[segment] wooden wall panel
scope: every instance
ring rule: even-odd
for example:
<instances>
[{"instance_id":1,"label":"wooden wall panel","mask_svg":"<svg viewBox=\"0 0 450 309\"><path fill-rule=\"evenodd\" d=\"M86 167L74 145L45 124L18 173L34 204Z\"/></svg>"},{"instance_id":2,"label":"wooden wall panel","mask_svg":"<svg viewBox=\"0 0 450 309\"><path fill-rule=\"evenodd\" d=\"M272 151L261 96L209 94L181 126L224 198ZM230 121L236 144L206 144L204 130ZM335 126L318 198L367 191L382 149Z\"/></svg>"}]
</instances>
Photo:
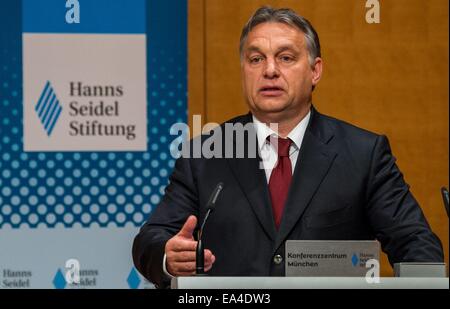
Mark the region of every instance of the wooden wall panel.
<instances>
[{"instance_id":1,"label":"wooden wall panel","mask_svg":"<svg viewBox=\"0 0 450 309\"><path fill-rule=\"evenodd\" d=\"M290 7L311 21L320 36L325 67L323 78L315 92L313 102L320 111L389 137L393 151L413 193L420 203L432 227L444 244L447 265L449 239L448 218L444 210L439 188L449 184L448 169L449 130L448 53L448 0L381 0L381 24L367 24L365 20L366 9L363 0L290 0L270 1L248 0L189 0L190 27L194 24L196 31L189 30L189 104L191 114L201 112L205 121L221 122L248 111L241 93L240 68L238 50L241 28L259 5L269 4L278 7ZM382 275L393 274L384 255L382 265Z\"/></svg>"},{"instance_id":2,"label":"wooden wall panel","mask_svg":"<svg viewBox=\"0 0 450 309\"><path fill-rule=\"evenodd\" d=\"M206 88L205 83L205 73L206 63L205 54L206 50L205 46L206 42L204 38L205 36L205 17L204 12L205 8L205 4L204 0L190 0L188 3L188 91L189 97L188 101L189 119L189 124L192 132L193 129L192 122L193 115L206 115L205 92Z\"/></svg>"}]
</instances>

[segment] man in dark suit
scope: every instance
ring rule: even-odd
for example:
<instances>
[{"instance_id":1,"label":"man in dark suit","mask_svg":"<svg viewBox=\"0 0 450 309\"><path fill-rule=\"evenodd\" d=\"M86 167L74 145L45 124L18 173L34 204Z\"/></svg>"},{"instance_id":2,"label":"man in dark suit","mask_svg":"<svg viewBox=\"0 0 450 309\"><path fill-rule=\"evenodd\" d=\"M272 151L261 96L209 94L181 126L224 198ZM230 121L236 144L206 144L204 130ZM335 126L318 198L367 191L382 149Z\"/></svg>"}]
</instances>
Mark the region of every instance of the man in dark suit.
<instances>
[{"instance_id":1,"label":"man in dark suit","mask_svg":"<svg viewBox=\"0 0 450 309\"><path fill-rule=\"evenodd\" d=\"M312 105L312 93L322 74L322 63L319 38L310 23L290 10L264 7L256 11L244 28L241 37L241 67L244 93L251 113L231 120L227 124L251 125L244 140L231 136L234 155L239 147L255 144L258 154L252 157L249 150L243 157L190 158L186 156L178 159L162 202L154 211L135 239L133 246L134 263L140 272L159 287L167 286L171 276L195 275L195 251L197 242L194 237L198 220L203 220L209 196L219 182L226 184L214 212L204 230L205 268L210 275L235 276L283 276L285 272L284 263L284 244L287 239L320 240L379 240L391 263L403 261L443 261L442 244L431 230L419 206L395 163L387 138L320 114ZM225 124L214 131L221 135L225 148L230 146L230 136L225 136ZM268 128L270 124L276 124L275 129ZM201 144L205 140L204 136L199 138Z\"/></svg>"}]
</instances>

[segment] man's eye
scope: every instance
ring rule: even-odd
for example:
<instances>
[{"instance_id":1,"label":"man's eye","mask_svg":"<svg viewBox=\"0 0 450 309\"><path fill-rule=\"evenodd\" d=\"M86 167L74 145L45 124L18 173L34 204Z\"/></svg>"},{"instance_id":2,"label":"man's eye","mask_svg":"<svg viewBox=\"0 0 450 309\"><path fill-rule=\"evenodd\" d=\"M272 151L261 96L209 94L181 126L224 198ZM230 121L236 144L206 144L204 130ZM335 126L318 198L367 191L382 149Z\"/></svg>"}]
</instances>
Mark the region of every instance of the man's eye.
<instances>
[{"instance_id":1,"label":"man's eye","mask_svg":"<svg viewBox=\"0 0 450 309\"><path fill-rule=\"evenodd\" d=\"M280 56L280 60L283 62L289 63L290 62L294 61L294 58L292 56L288 56L284 55L285 56Z\"/></svg>"},{"instance_id":2,"label":"man's eye","mask_svg":"<svg viewBox=\"0 0 450 309\"><path fill-rule=\"evenodd\" d=\"M250 58L250 62L254 64L260 63L263 59L262 57L252 57L254 58Z\"/></svg>"}]
</instances>

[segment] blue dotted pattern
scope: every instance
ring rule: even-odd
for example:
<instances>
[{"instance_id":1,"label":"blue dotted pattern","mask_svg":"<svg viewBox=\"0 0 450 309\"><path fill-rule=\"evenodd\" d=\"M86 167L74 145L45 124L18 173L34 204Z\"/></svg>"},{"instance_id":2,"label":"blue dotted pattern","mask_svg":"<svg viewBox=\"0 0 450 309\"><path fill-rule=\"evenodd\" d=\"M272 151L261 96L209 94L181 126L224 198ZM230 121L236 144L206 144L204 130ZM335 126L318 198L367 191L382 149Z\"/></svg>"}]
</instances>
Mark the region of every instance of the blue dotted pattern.
<instances>
[{"instance_id":1,"label":"blue dotted pattern","mask_svg":"<svg viewBox=\"0 0 450 309\"><path fill-rule=\"evenodd\" d=\"M93 152L23 153L22 66L21 1L7 0L0 2L0 192L0 228L8 225L15 229L26 225L32 228L43 225L51 228L59 224L69 227L76 225L88 227L95 223L102 227L113 225L120 227L130 223L136 226L142 225L161 198L168 181L168 177L175 164L168 148L174 137L168 132L174 122L187 122L187 0L165 1L147 1L148 125L148 152Z\"/></svg>"}]
</instances>

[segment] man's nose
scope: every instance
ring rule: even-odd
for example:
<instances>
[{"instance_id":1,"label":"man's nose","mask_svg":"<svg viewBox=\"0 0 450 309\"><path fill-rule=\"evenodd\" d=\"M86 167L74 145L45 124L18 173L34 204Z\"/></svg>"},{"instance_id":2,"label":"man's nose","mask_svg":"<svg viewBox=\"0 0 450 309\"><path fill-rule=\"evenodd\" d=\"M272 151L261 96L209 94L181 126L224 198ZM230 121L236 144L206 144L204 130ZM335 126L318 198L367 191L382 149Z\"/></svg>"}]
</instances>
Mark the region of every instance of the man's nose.
<instances>
[{"instance_id":1,"label":"man's nose","mask_svg":"<svg viewBox=\"0 0 450 309\"><path fill-rule=\"evenodd\" d=\"M266 64L264 71L264 77L270 79L276 78L280 75L278 66L275 60L273 59L267 59Z\"/></svg>"}]
</instances>

